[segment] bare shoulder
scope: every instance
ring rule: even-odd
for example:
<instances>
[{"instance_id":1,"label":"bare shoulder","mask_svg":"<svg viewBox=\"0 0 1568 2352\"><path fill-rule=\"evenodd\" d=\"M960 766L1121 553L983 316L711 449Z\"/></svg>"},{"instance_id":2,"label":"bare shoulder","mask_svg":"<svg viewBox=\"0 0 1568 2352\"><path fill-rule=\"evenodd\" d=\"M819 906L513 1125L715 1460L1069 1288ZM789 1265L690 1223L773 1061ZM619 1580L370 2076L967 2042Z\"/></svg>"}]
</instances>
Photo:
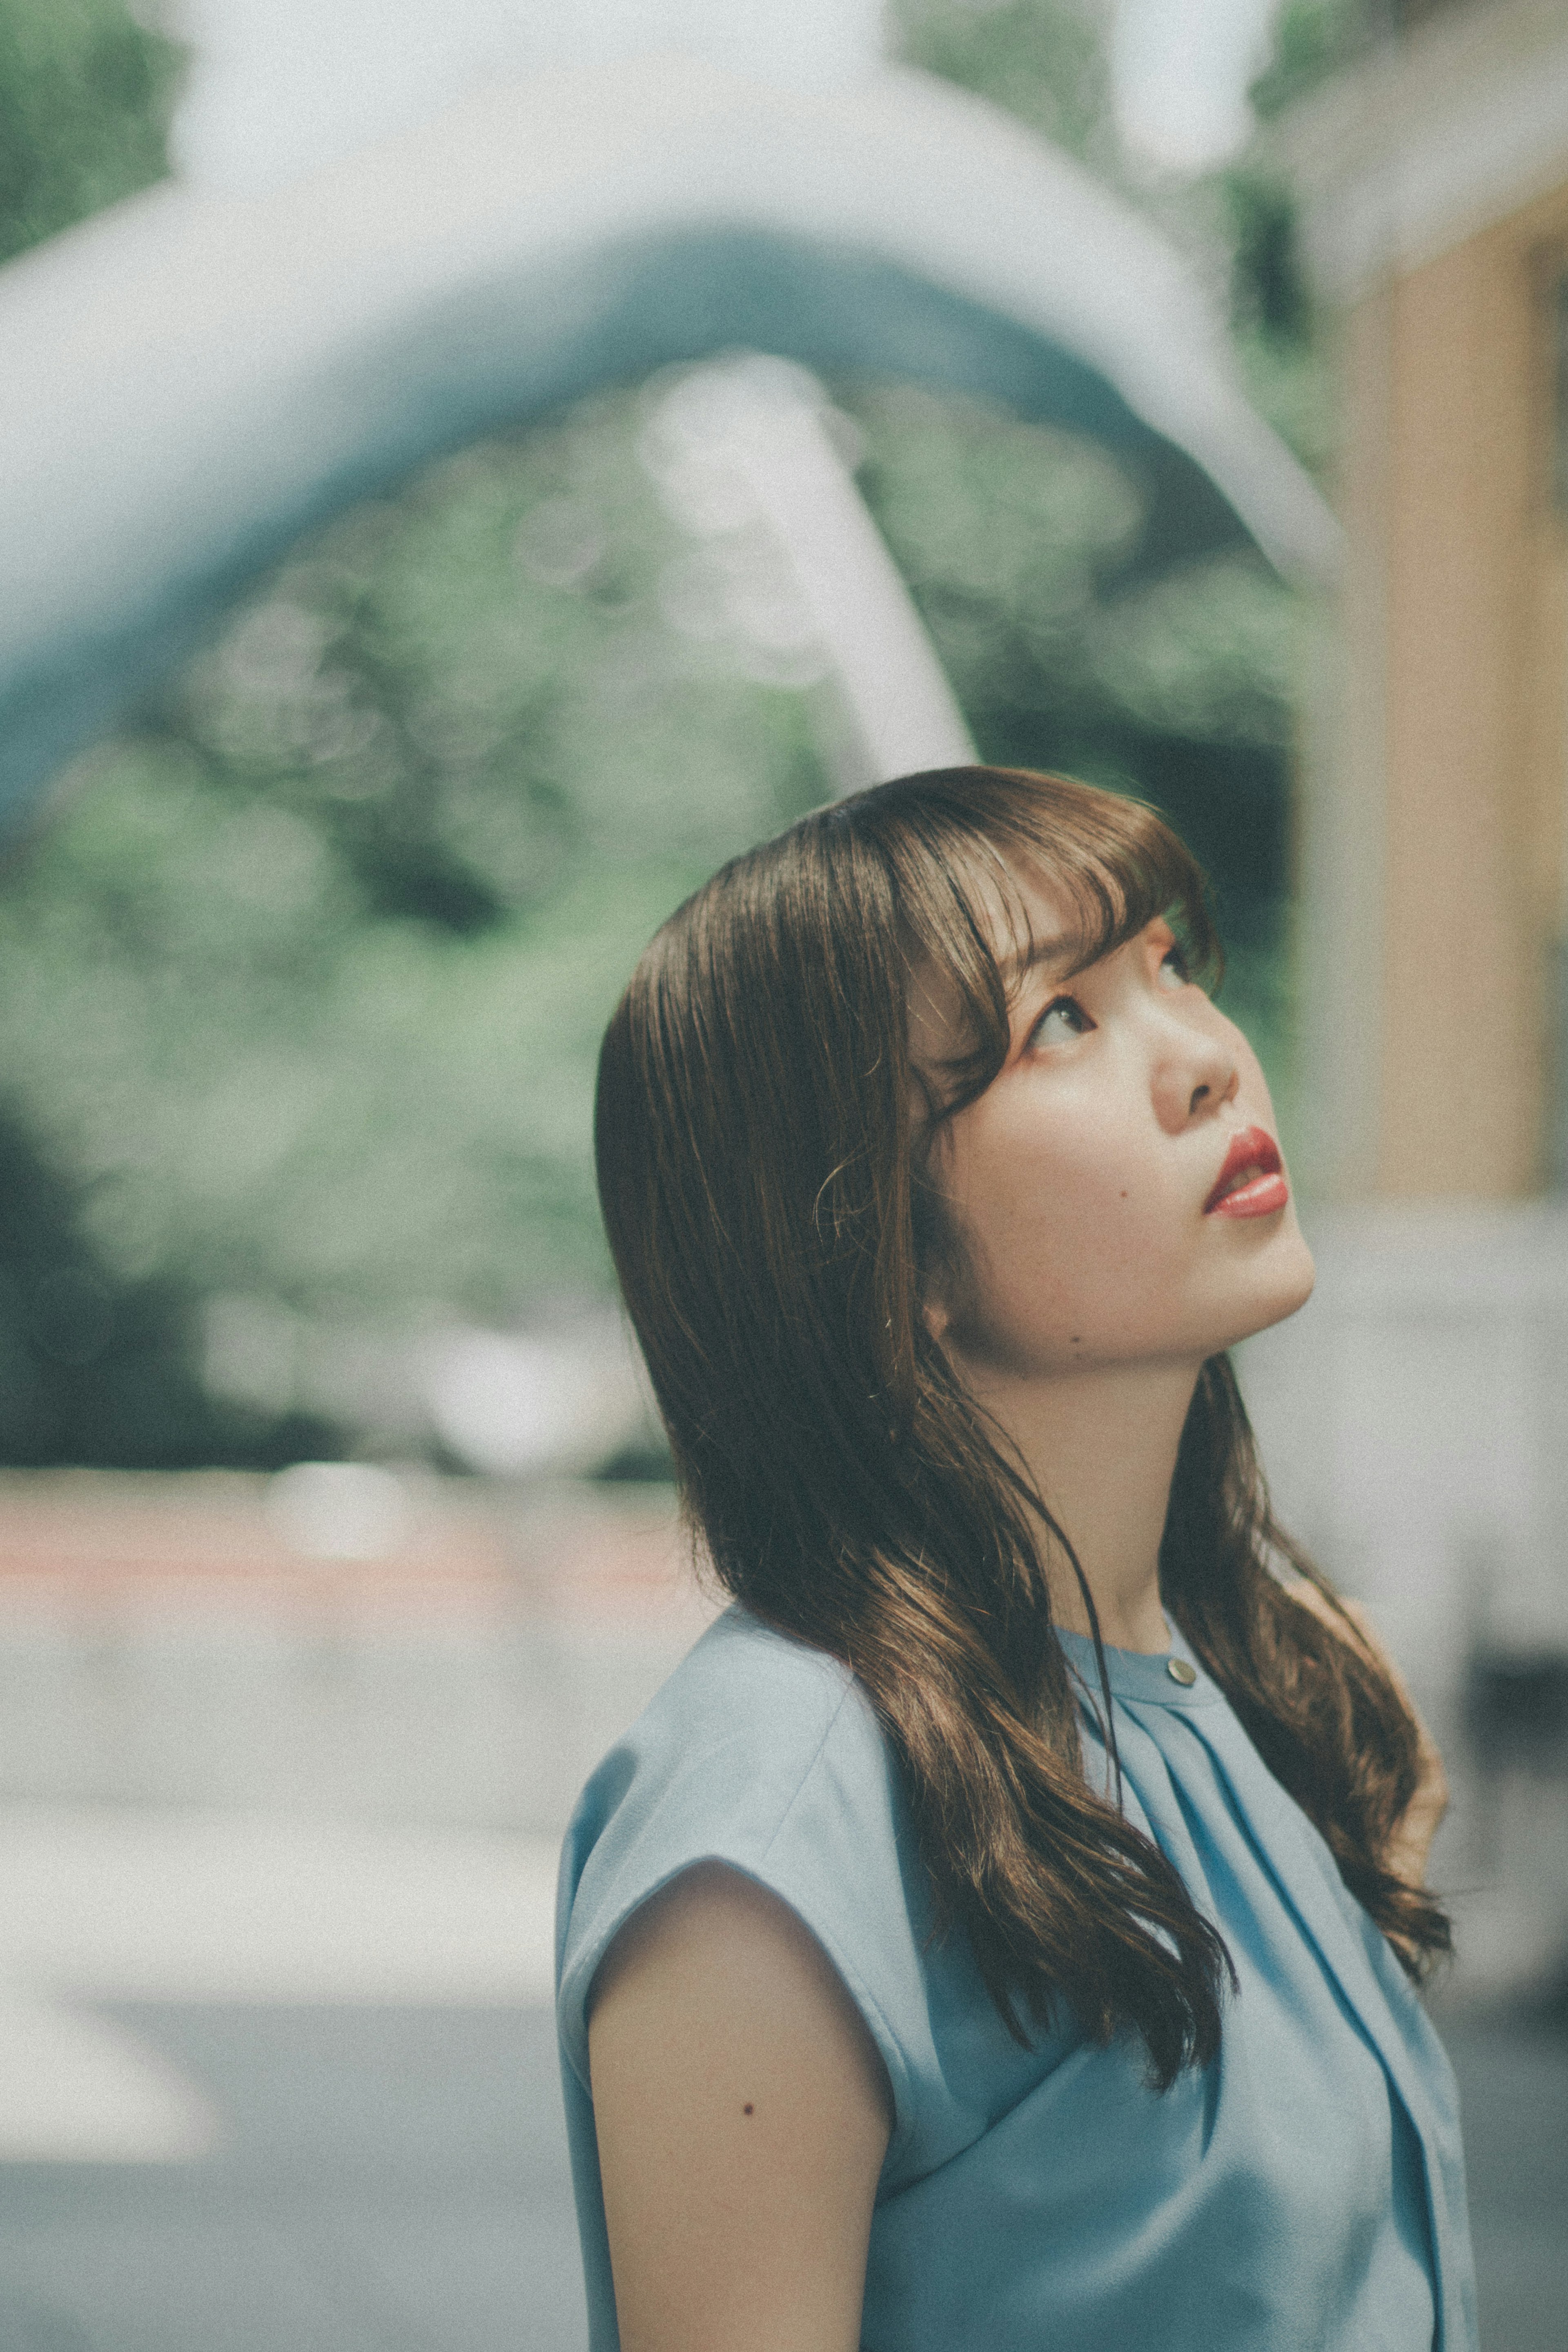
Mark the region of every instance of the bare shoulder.
<instances>
[{"instance_id":1,"label":"bare shoulder","mask_svg":"<svg viewBox=\"0 0 1568 2352\"><path fill-rule=\"evenodd\" d=\"M778 2352L851 2352L857 2344L871 2213L893 2114L886 2072L871 2035L827 1955L799 1916L763 1885L722 1864L695 1864L640 1907L616 1937L596 1975L588 2016L592 2098L623 2352L736 2352L754 2342Z\"/></svg>"},{"instance_id":2,"label":"bare shoulder","mask_svg":"<svg viewBox=\"0 0 1568 2352\"><path fill-rule=\"evenodd\" d=\"M892 2123L892 2096L883 2060L845 1986L815 1937L789 1906L754 1879L720 1863L702 1863L688 1869L638 1909L616 1937L599 1969L590 1999L590 2047L594 2105L640 2075L682 2077L682 2097L716 2102L709 2128L723 2116L745 2123L764 2116L773 2125L823 2098L866 2112L883 2155Z\"/></svg>"}]
</instances>

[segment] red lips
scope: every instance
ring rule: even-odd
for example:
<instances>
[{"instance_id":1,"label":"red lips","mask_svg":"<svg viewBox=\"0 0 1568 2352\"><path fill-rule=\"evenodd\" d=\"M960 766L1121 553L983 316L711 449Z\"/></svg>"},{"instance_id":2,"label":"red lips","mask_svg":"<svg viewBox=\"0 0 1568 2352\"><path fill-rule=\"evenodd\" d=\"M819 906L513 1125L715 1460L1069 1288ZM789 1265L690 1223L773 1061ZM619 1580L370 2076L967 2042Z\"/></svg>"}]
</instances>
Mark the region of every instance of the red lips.
<instances>
[{"instance_id":1,"label":"red lips","mask_svg":"<svg viewBox=\"0 0 1568 2352\"><path fill-rule=\"evenodd\" d=\"M1290 1198L1278 1146L1266 1131L1253 1125L1233 1138L1216 1182L1206 1202L1204 1213L1239 1217L1265 1216L1282 1208Z\"/></svg>"}]
</instances>

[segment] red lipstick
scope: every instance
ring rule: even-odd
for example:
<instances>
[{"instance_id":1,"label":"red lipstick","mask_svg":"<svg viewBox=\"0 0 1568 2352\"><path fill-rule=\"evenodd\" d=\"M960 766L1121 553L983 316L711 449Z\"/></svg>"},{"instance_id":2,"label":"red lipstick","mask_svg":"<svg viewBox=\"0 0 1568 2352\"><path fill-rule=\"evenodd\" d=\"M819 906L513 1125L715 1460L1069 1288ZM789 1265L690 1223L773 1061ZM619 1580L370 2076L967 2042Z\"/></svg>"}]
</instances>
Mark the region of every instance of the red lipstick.
<instances>
[{"instance_id":1,"label":"red lipstick","mask_svg":"<svg viewBox=\"0 0 1568 2352\"><path fill-rule=\"evenodd\" d=\"M1204 1213L1238 1217L1252 1217L1273 1213L1285 1206L1290 1197L1279 1149L1266 1131L1254 1125L1234 1136L1214 1186L1205 1203Z\"/></svg>"}]
</instances>

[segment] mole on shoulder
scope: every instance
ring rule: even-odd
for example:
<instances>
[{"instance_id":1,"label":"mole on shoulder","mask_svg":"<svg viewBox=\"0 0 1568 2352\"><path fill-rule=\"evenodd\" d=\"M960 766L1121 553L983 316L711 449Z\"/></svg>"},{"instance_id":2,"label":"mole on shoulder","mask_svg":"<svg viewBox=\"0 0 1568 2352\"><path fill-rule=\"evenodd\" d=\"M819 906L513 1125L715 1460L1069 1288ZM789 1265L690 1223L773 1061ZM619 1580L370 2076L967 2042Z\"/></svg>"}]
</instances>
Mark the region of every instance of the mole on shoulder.
<instances>
[{"instance_id":1,"label":"mole on shoulder","mask_svg":"<svg viewBox=\"0 0 1568 2352\"><path fill-rule=\"evenodd\" d=\"M754 2112L754 2106L752 2103L746 2103L743 2108L743 2113L747 2116L751 2116Z\"/></svg>"}]
</instances>

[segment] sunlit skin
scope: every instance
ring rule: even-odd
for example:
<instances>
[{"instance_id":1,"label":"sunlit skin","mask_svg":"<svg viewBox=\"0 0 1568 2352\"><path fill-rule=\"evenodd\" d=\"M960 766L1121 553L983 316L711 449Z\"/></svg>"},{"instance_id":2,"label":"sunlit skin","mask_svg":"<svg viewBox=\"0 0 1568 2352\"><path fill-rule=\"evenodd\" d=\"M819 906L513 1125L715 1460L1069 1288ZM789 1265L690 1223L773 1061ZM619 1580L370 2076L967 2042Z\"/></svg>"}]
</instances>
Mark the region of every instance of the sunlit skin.
<instances>
[{"instance_id":1,"label":"sunlit skin","mask_svg":"<svg viewBox=\"0 0 1568 2352\"><path fill-rule=\"evenodd\" d=\"M885 2069L860 2014L810 1932L774 1895L738 1873L708 1864L687 1872L642 1907L613 1944L596 1978L590 2017L591 2072L622 2352L857 2352L873 2208L894 2112Z\"/></svg>"},{"instance_id":2,"label":"sunlit skin","mask_svg":"<svg viewBox=\"0 0 1568 2352\"><path fill-rule=\"evenodd\" d=\"M1021 976L1007 1065L985 1094L953 1120L933 1166L959 1242L956 1273L925 1312L956 1369L1009 1433L1079 1553L1107 1643L1156 1653L1169 1647L1157 1584L1157 1553L1181 1428L1204 1358L1295 1311L1311 1292L1313 1269L1291 1202L1266 1165L1221 1209L1213 1197L1224 1171L1245 1180L1255 1146L1228 1156L1251 1128L1278 1142L1267 1087L1247 1041L1183 970L1163 922L1076 975L1040 962ZM623 2352L856 2352L872 2217L893 2112L885 2070L859 2012L802 1924L769 1893L731 1870L706 1864L645 1904L613 1944L596 1980L589 2021L595 2118ZM1440 1765L1427 1742L1423 1783L1400 1828L1396 1866L1418 1881L1443 1801ZM938 977L926 976L910 1007L915 1056L931 1072L960 1044ZM1043 942L1068 928L1049 891L1020 877L1033 936ZM1052 1606L1062 1624L1088 1628L1076 1580L1059 1565L1051 1571Z\"/></svg>"},{"instance_id":3,"label":"sunlit skin","mask_svg":"<svg viewBox=\"0 0 1568 2352\"><path fill-rule=\"evenodd\" d=\"M1274 1114L1260 1064L1241 1032L1189 977L1173 930L1162 920L1082 971L1071 968L1071 912L1038 877L1015 878L1035 952L1015 992L1008 1063L988 1089L941 1129L931 1168L959 1243L960 1270L926 1314L963 1379L1009 1434L1079 1555L1108 1643L1154 1653L1169 1647L1158 1590L1157 1554L1180 1433L1203 1360L1295 1311L1311 1293L1314 1270L1285 1180L1262 1166L1244 1188L1214 1203L1228 1157L1239 1180L1260 1156L1231 1146L1255 1129L1278 1149ZM938 980L915 990L911 1036L916 1060L931 1074L963 1045ZM1047 1564L1058 1621L1085 1632L1089 1622L1075 1578L1059 1556Z\"/></svg>"}]
</instances>

